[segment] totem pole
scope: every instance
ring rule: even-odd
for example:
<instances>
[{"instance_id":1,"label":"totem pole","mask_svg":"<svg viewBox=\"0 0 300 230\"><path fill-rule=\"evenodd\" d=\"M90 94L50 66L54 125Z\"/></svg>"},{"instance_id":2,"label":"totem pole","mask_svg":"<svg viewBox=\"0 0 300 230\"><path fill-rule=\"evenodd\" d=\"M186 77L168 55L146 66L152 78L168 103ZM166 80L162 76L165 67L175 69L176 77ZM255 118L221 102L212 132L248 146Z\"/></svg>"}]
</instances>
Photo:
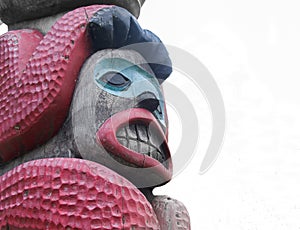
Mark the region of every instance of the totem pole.
<instances>
[{"instance_id":1,"label":"totem pole","mask_svg":"<svg viewBox=\"0 0 300 230\"><path fill-rule=\"evenodd\" d=\"M9 31L0 38L0 229L128 229L187 230L191 228L187 211L182 203L166 196L153 196L152 189L170 182L172 175L172 161L167 142L168 128L166 109L161 84L172 72L171 62L165 47L157 36L151 32L140 27L137 20L143 0L0 0L0 19L9 26Z\"/></svg>"}]
</instances>

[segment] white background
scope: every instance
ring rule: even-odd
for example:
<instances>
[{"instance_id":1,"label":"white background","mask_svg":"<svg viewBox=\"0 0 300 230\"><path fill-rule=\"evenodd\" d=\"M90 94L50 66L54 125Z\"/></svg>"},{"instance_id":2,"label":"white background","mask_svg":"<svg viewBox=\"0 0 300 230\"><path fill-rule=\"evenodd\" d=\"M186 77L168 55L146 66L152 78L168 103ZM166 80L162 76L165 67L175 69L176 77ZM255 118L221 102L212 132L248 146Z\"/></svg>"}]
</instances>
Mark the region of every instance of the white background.
<instances>
[{"instance_id":1,"label":"white background","mask_svg":"<svg viewBox=\"0 0 300 230\"><path fill-rule=\"evenodd\" d=\"M300 18L298 1L258 0L247 1L243 0L211 0L207 1L147 0L143 8L139 23L157 33L166 44L175 45L188 51L199 59L211 72L218 84L225 102L227 119L227 127L225 141L219 158L210 170L205 175L199 175L200 165L208 144L211 126L209 110L204 99L197 104L200 127L200 137L197 153L188 167L168 185L156 192L167 194L184 202L190 213L192 224L192 230L241 229L273 229L287 230L300 229L300 108L299 85L300 69ZM170 134L176 133L171 124Z\"/></svg>"},{"instance_id":2,"label":"white background","mask_svg":"<svg viewBox=\"0 0 300 230\"><path fill-rule=\"evenodd\" d=\"M188 51L199 59L209 70L218 84L223 96L226 108L227 126L225 141L219 158L210 170L204 175L198 174L209 140L212 126L209 108L203 96L197 91L193 94L183 88L194 104L199 119L200 137L196 153L190 164L166 186L156 190L156 194L166 194L183 202L189 210L192 223L192 230L243 229L251 229L293 230L300 229L300 130L299 83L300 71L299 67L300 57L300 18L298 1L258 0L247 1L243 0L211 0L207 1L147 0L141 13L140 22L143 27L151 30L160 36L164 43L177 46ZM170 111L170 139L171 149L176 152L180 138L180 115ZM177 84L183 79L178 72L167 81ZM168 101L173 95L166 95Z\"/></svg>"}]
</instances>

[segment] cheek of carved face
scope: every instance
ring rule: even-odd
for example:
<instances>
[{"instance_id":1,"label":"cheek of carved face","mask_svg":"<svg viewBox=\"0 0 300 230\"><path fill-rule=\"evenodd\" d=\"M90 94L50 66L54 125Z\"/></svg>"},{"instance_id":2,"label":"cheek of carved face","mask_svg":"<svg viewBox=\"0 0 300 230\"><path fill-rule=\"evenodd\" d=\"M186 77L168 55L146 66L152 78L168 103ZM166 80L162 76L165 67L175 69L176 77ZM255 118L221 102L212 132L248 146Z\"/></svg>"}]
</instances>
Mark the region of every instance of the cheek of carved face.
<instances>
[{"instance_id":1,"label":"cheek of carved face","mask_svg":"<svg viewBox=\"0 0 300 230\"><path fill-rule=\"evenodd\" d=\"M82 69L75 93L72 109L72 120L74 137L78 150L83 158L100 163L116 171L136 184L141 187L154 187L165 183L171 179L172 171L172 163L169 149L167 143L167 121L164 98L159 83L155 77L140 66L145 66L145 62L141 56L133 51L120 51L104 50L93 55L86 63Z\"/></svg>"}]
</instances>

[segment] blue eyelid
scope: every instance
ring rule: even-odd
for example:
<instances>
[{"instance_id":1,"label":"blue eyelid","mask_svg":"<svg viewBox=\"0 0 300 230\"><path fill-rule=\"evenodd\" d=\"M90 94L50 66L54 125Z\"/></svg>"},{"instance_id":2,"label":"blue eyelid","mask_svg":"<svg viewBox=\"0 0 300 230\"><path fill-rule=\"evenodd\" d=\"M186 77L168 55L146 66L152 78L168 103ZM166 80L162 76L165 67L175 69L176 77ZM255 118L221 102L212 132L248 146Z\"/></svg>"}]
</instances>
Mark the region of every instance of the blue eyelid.
<instances>
[{"instance_id":1,"label":"blue eyelid","mask_svg":"<svg viewBox=\"0 0 300 230\"><path fill-rule=\"evenodd\" d=\"M131 81L120 73L114 71L110 71L99 77L97 77L95 78L96 82L103 86L105 88L110 90L119 91L124 91L128 89L131 84ZM114 78L114 75L117 76L123 80L123 82L122 82L117 83L110 80Z\"/></svg>"}]
</instances>

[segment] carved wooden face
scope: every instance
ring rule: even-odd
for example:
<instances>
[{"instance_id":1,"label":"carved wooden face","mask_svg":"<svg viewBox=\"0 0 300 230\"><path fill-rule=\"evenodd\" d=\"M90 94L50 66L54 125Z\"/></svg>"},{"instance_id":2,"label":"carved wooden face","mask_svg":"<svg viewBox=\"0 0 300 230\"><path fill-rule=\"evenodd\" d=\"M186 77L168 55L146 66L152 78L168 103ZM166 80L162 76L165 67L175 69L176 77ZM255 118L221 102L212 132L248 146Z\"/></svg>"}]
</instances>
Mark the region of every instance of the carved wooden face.
<instances>
[{"instance_id":1,"label":"carved wooden face","mask_svg":"<svg viewBox=\"0 0 300 230\"><path fill-rule=\"evenodd\" d=\"M172 171L172 163L169 149L167 143L167 119L166 108L161 86L144 59L137 52L126 50L104 50L95 54L86 62L81 71L75 93L71 110L74 141L82 158L100 163L116 171L131 181L138 187L154 187L165 183L171 179Z\"/></svg>"}]
</instances>

